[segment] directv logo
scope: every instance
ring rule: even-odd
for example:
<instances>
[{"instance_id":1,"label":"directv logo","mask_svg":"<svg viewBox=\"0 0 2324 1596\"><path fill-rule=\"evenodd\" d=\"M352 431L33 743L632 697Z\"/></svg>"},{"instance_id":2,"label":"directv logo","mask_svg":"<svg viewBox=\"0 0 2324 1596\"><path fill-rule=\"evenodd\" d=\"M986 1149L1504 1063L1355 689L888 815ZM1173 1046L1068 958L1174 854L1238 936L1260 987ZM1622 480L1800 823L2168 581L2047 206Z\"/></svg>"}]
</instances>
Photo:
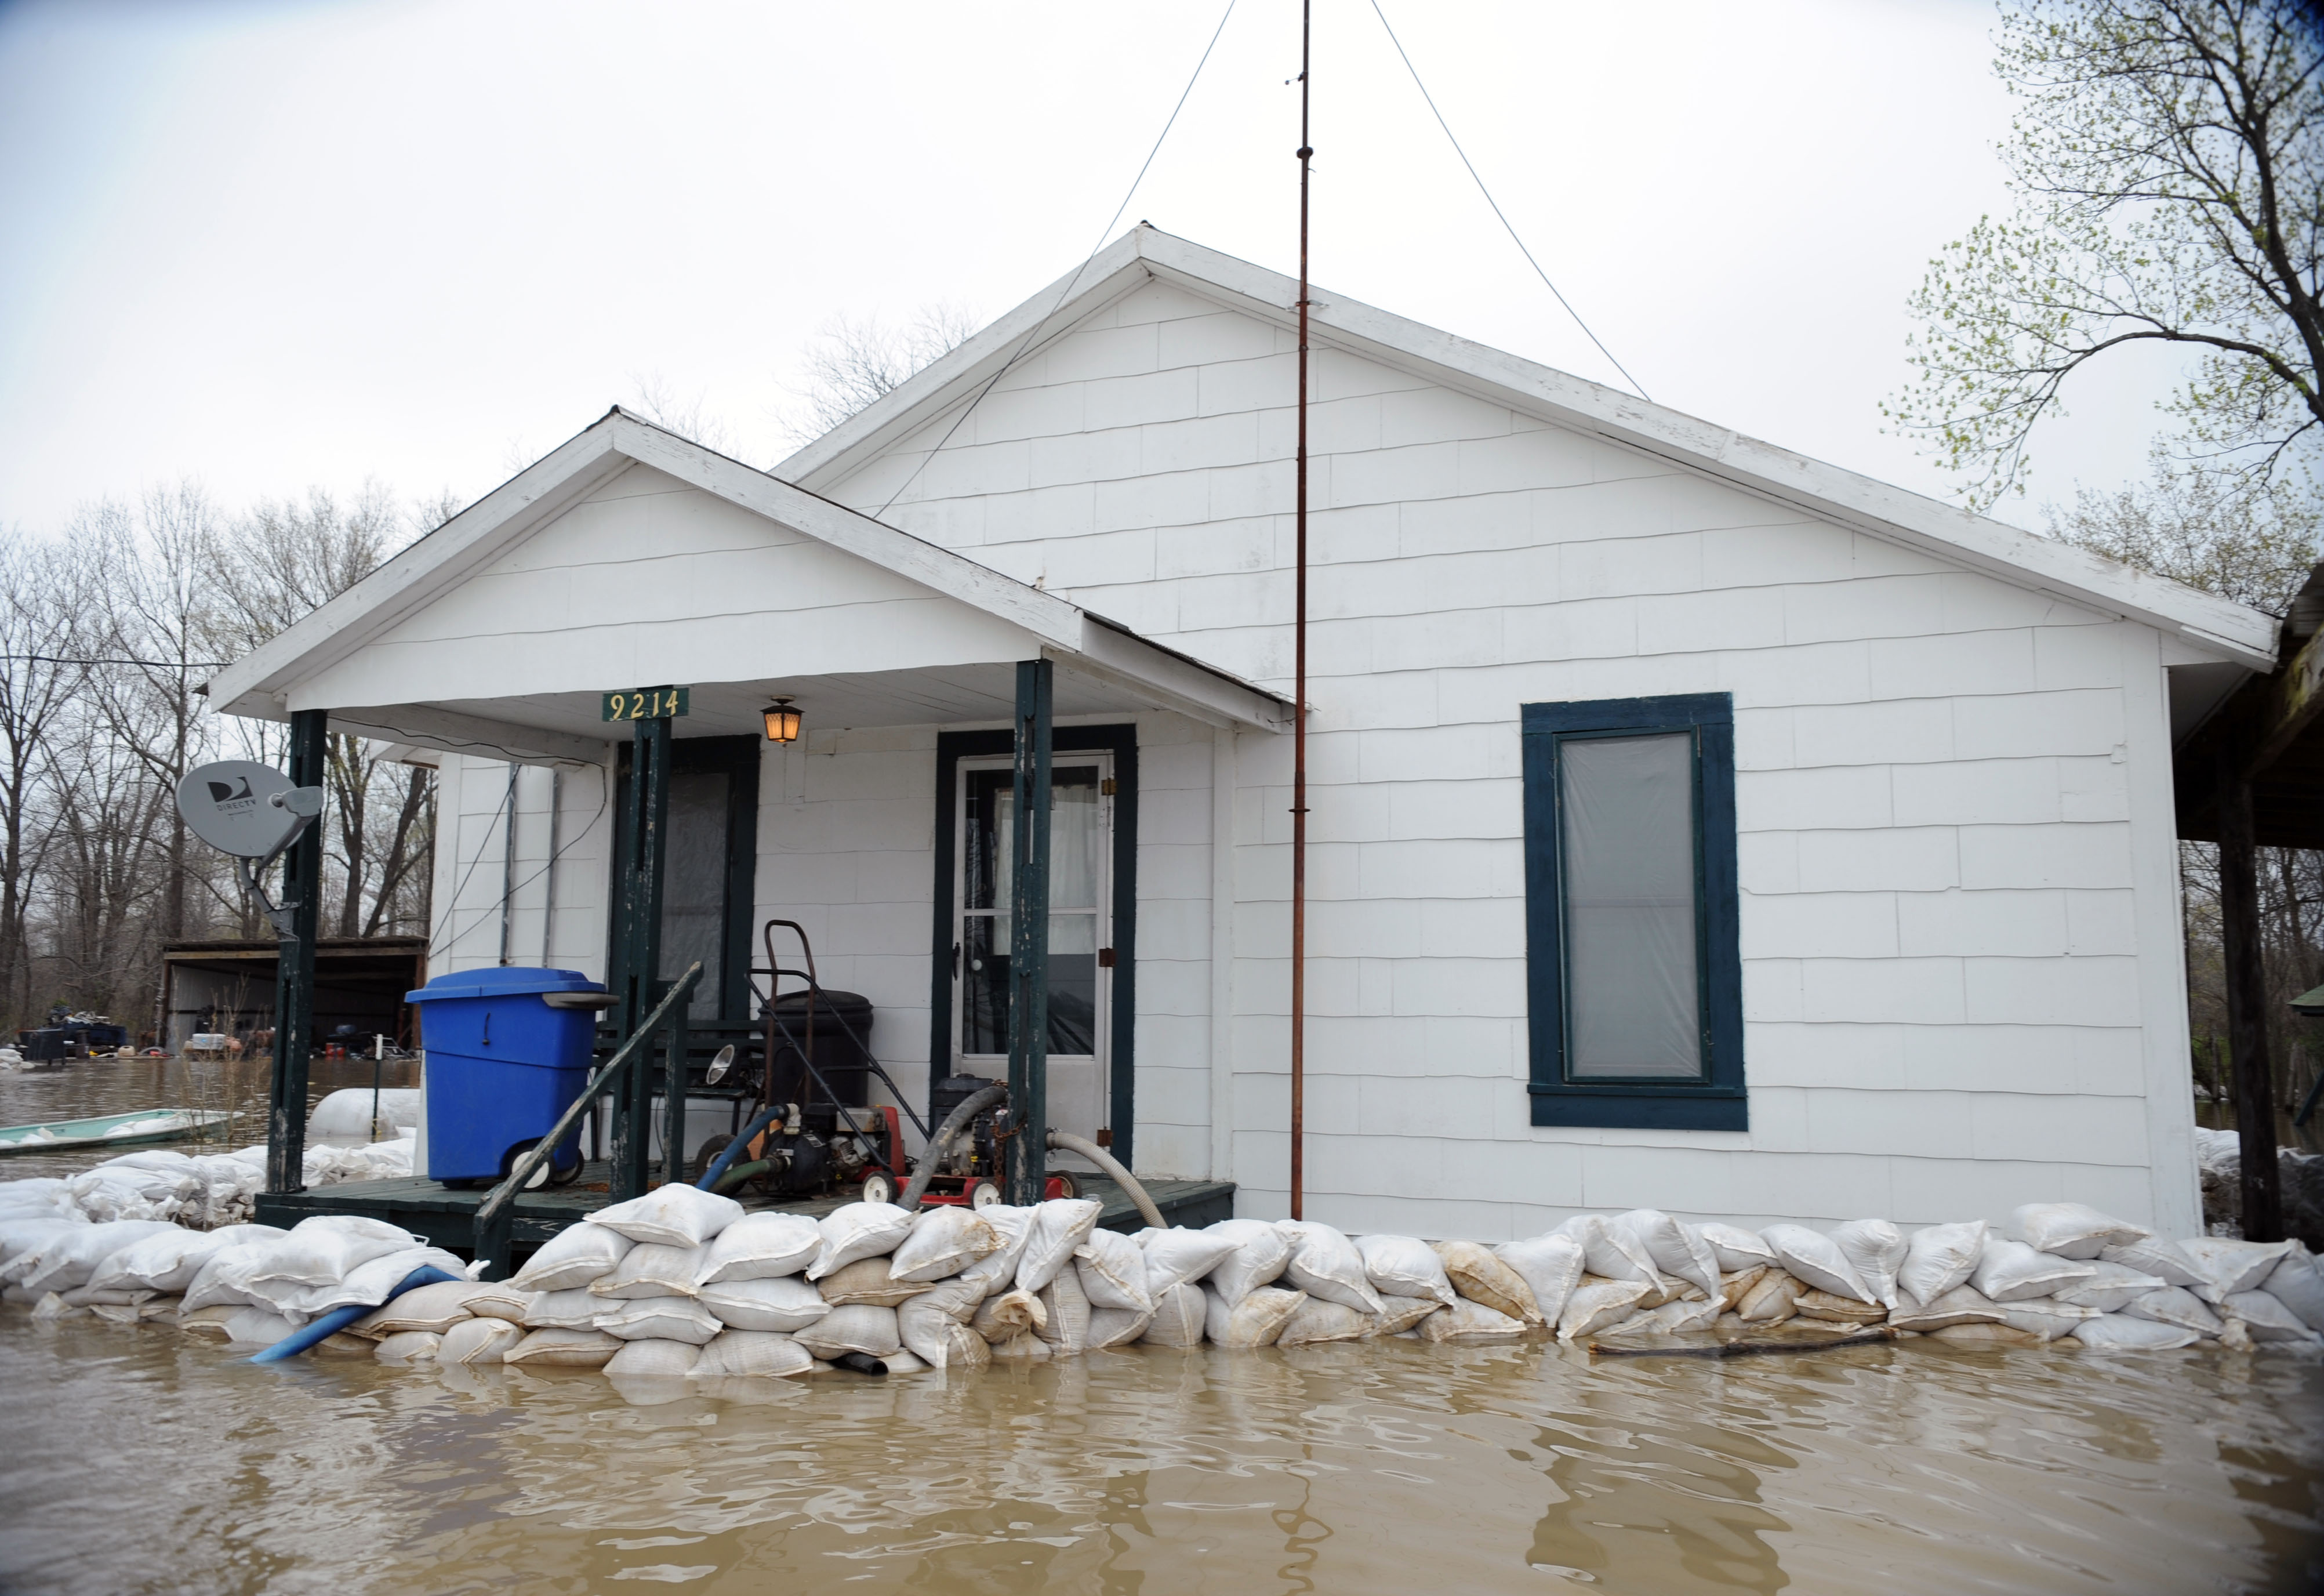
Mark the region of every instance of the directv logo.
<instances>
[{"instance_id":1,"label":"directv logo","mask_svg":"<svg viewBox=\"0 0 2324 1596\"><path fill-rule=\"evenodd\" d=\"M254 802L249 780L246 777L232 782L210 780L206 783L209 794L214 803L222 808L229 805L242 805Z\"/></svg>"}]
</instances>

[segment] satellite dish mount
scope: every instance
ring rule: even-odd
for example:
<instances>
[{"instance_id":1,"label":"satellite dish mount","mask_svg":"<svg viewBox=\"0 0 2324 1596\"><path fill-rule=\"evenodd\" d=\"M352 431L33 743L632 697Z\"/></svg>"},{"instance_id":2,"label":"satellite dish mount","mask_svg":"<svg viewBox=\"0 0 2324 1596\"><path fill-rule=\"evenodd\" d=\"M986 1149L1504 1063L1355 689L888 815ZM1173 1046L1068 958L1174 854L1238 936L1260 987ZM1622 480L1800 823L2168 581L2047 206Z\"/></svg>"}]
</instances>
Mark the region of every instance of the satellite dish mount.
<instances>
[{"instance_id":1,"label":"satellite dish mount","mask_svg":"<svg viewBox=\"0 0 2324 1596\"><path fill-rule=\"evenodd\" d=\"M299 904L273 904L262 884L263 873L319 817L325 795L323 787L297 787L273 768L248 761L227 761L196 767L180 781L176 798L179 812L198 837L236 859L243 881L263 907L280 936L293 936L293 915Z\"/></svg>"}]
</instances>

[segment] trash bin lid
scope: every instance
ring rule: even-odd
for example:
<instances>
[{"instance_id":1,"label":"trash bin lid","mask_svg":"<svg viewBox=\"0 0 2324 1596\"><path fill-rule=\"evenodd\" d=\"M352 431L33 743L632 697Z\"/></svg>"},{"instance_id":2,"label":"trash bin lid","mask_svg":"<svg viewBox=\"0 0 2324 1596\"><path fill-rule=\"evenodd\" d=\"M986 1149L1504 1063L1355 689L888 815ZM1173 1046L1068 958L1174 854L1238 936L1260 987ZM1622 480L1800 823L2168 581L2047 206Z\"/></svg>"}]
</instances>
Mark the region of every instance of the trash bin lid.
<instances>
[{"instance_id":1,"label":"trash bin lid","mask_svg":"<svg viewBox=\"0 0 2324 1596\"><path fill-rule=\"evenodd\" d=\"M521 966L499 966L446 973L430 979L423 988L407 992L405 1001L414 1004L449 999L494 998L560 992L603 992L608 989L577 971Z\"/></svg>"},{"instance_id":2,"label":"trash bin lid","mask_svg":"<svg viewBox=\"0 0 2324 1596\"><path fill-rule=\"evenodd\" d=\"M832 989L817 989L815 1006L818 1011L839 1010L868 1013L873 1007L870 1000L861 994ZM771 1005L777 1012L784 1014L803 1014L807 1006L808 993L803 987L782 994Z\"/></svg>"}]
</instances>

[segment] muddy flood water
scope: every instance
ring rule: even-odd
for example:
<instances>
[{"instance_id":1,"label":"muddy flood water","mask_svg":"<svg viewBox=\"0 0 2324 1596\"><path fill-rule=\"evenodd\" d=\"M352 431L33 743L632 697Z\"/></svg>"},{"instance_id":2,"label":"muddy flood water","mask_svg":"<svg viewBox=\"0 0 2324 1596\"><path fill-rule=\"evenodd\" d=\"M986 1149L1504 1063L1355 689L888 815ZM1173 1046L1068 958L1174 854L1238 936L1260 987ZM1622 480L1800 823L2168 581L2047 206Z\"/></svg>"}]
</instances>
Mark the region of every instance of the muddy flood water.
<instances>
[{"instance_id":1,"label":"muddy flood water","mask_svg":"<svg viewBox=\"0 0 2324 1596\"><path fill-rule=\"evenodd\" d=\"M694 1591L1176 1592L1712 1591L2310 1591L2324 1588L2324 1363L2306 1354L2203 1350L2124 1357L1907 1344L1728 1362L1599 1360L1542 1342L1463 1350L1402 1341L1259 1352L1134 1348L1059 1363L876 1379L841 1374L739 1387L618 1386L595 1372L390 1367L337 1356L256 1368L166 1326L45 1322L0 1307L0 1591L14 1592L589 1592L665 1583Z\"/></svg>"}]
</instances>

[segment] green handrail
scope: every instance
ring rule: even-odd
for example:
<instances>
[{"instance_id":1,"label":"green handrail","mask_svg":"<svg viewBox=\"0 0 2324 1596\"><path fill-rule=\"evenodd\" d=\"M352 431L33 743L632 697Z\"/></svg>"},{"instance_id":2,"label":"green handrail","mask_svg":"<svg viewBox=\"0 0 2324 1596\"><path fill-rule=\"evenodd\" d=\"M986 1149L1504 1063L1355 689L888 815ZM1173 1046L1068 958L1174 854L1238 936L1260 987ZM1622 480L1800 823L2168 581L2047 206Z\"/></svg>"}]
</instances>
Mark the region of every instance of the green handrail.
<instances>
[{"instance_id":1,"label":"green handrail","mask_svg":"<svg viewBox=\"0 0 2324 1596\"><path fill-rule=\"evenodd\" d=\"M487 1196L475 1213L474 1256L487 1262L485 1278L503 1278L509 1262L511 1211L516 1195L597 1097L626 1070L633 1066L668 1024L673 1009L682 1013L684 1001L701 978L704 965L697 960L677 980L643 1022L594 1075L549 1133L520 1157L509 1174ZM671 1096L683 1097L683 1060L678 1060Z\"/></svg>"}]
</instances>

